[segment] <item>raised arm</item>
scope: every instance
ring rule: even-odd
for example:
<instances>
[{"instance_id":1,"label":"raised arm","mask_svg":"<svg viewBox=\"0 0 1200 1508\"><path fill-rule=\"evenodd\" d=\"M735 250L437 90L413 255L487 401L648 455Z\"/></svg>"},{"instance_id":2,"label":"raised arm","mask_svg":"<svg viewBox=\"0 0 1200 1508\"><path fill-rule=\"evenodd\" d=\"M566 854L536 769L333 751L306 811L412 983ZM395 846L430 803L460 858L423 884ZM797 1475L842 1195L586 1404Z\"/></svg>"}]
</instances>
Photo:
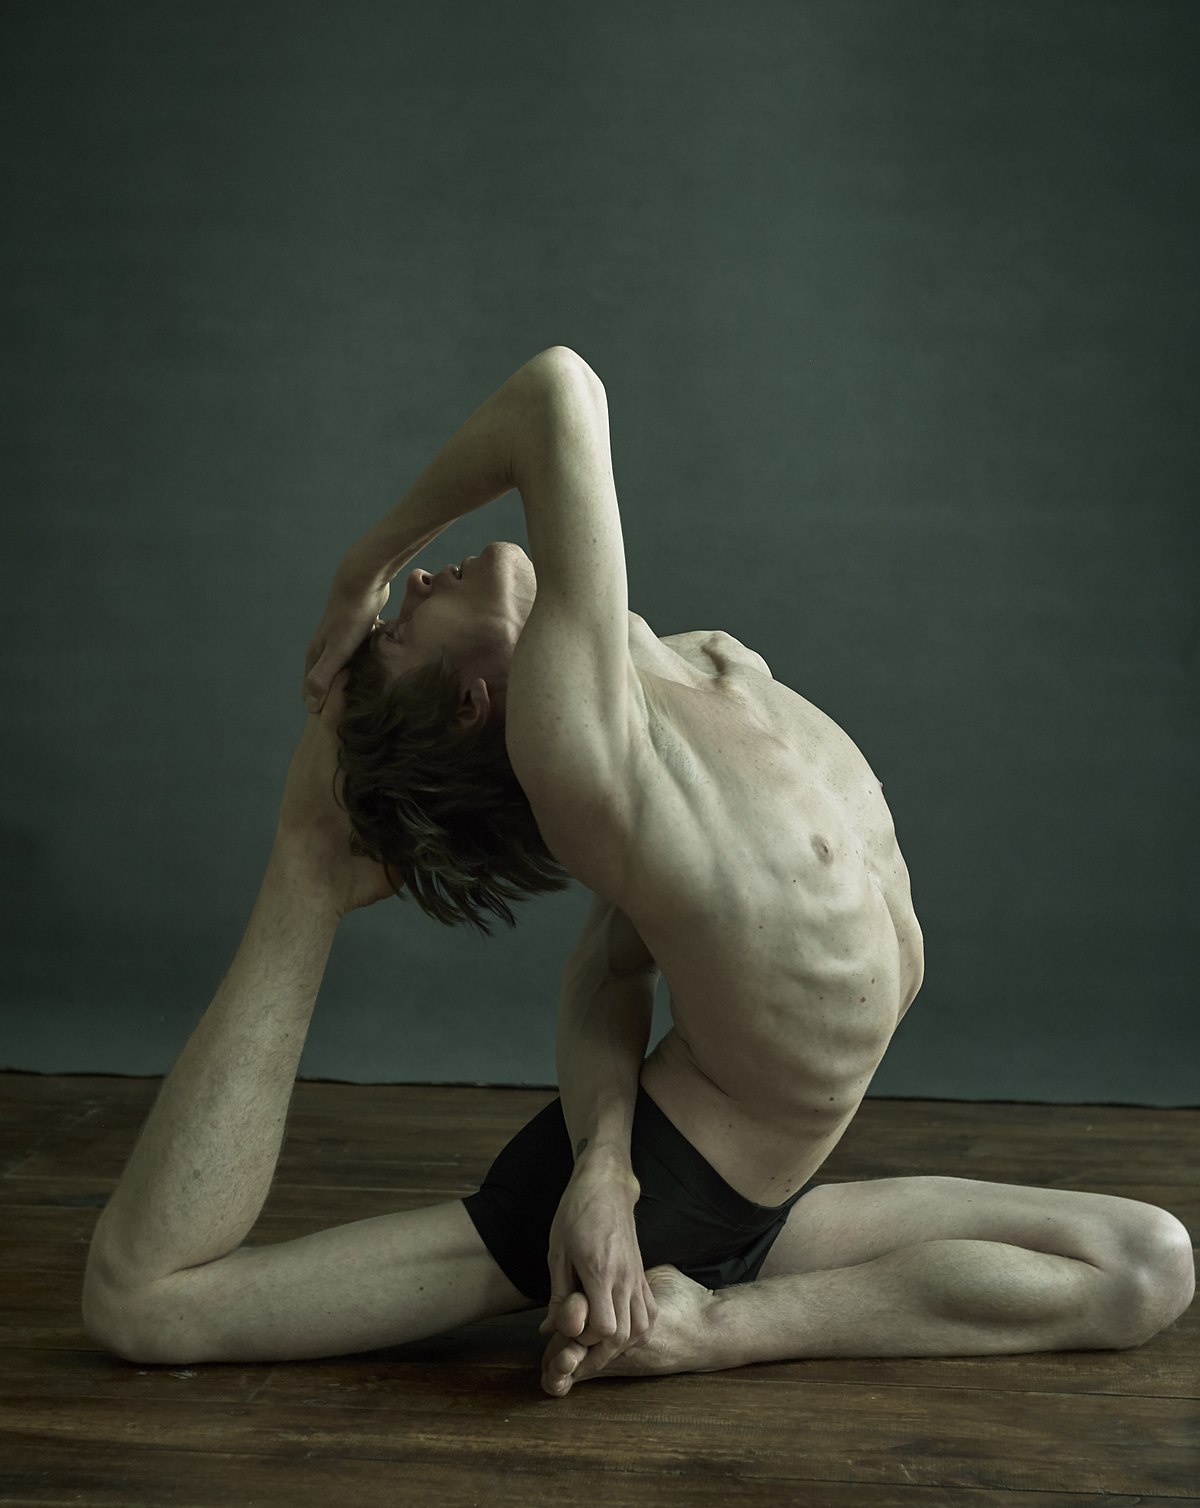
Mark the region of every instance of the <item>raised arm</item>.
<instances>
[{"instance_id":1,"label":"raised arm","mask_svg":"<svg viewBox=\"0 0 1200 1508\"><path fill-rule=\"evenodd\" d=\"M579 509L571 510L567 523L558 504L569 489L588 482L580 470L578 447L555 439L570 433L592 437L603 388L581 357L559 345L538 353L501 384L445 443L388 514L351 545L336 571L325 611L307 650L302 694L310 711L319 712L334 678L368 634L388 600L391 580L453 522L518 488L521 493L535 568L552 596L571 598L579 610L596 611L601 603L601 590L582 547L593 535ZM615 517L615 493L610 508L606 497L600 501L610 517ZM618 547L621 571L620 591L624 591L624 554ZM625 610L619 609L619 630L625 632Z\"/></svg>"}]
</instances>

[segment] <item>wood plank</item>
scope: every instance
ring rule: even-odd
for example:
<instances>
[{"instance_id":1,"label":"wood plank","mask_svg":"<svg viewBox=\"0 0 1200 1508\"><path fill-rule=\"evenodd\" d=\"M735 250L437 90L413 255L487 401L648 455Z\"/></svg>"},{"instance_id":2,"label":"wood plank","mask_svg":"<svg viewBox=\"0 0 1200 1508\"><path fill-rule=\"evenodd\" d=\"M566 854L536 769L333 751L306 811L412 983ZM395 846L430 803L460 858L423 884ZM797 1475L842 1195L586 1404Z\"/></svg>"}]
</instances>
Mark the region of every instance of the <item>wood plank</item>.
<instances>
[{"instance_id":1,"label":"wood plank","mask_svg":"<svg viewBox=\"0 0 1200 1508\"><path fill-rule=\"evenodd\" d=\"M410 1502L521 1505L572 1497L619 1505L793 1502L875 1508L888 1504L1004 1505L1195 1501L1200 1475L1200 1310L1135 1351L974 1358L840 1359L764 1364L716 1374L584 1384L564 1401L540 1393L538 1311L491 1320L410 1345L321 1361L258 1366L138 1367L103 1354L82 1333L79 1300L88 1240L161 1085L161 1079L3 1074L0 1089L0 1503L113 1505L315 1503L331 1491L367 1502ZM823 1181L930 1173L1116 1193L1171 1208L1195 1232L1200 1226L1200 1112L1151 1109L869 1100L820 1175ZM278 1176L251 1242L283 1240L337 1223L458 1197L476 1186L501 1144L555 1095L553 1089L329 1084L297 1084Z\"/></svg>"},{"instance_id":2,"label":"wood plank","mask_svg":"<svg viewBox=\"0 0 1200 1508\"><path fill-rule=\"evenodd\" d=\"M629 1466L669 1474L703 1460L706 1472L776 1483L849 1483L1039 1491L1171 1492L1200 1479L1200 1416L1191 1400L1127 1400L1101 1409L1091 1397L1033 1392L1006 1395L1003 1417L997 1418L989 1392L897 1388L877 1395L871 1408L848 1411L846 1389L831 1384L775 1382L778 1416L803 1422L803 1429L773 1427L757 1407L762 1390L710 1375L608 1381L559 1401L532 1394L507 1372L485 1371L454 1397L402 1403L385 1383L374 1396L346 1401L322 1392L300 1407L274 1398L204 1410L191 1401L197 1378L178 1373L172 1394L142 1400L136 1409L109 1398L74 1399L68 1410L30 1399L0 1402L0 1429L12 1467L20 1466L24 1443L71 1442L90 1450L96 1445L282 1459L302 1450L308 1458L370 1458L393 1471L437 1463L470 1463L487 1480L520 1462L525 1469L556 1466L567 1453L576 1472L589 1475L612 1468L615 1441L625 1439Z\"/></svg>"},{"instance_id":3,"label":"wood plank","mask_svg":"<svg viewBox=\"0 0 1200 1508\"><path fill-rule=\"evenodd\" d=\"M505 1458L501 1468L484 1476L475 1465L448 1460L406 1462L399 1484L393 1463L299 1451L269 1457L194 1453L161 1448L149 1451L96 1443L66 1458L56 1442L21 1442L20 1465L0 1454L0 1503L35 1508L130 1508L131 1504L178 1508L247 1508L247 1504L301 1508L330 1502L391 1508L397 1504L436 1508L560 1508L564 1503L601 1504L609 1508L762 1508L769 1504L805 1504L807 1508L1140 1508L1174 1508L1197 1501L1192 1497L1032 1491L826 1481L800 1499L790 1493L788 1483L706 1470L651 1472L623 1462L590 1469L585 1480L566 1451L562 1459L528 1468L518 1447Z\"/></svg>"}]
</instances>

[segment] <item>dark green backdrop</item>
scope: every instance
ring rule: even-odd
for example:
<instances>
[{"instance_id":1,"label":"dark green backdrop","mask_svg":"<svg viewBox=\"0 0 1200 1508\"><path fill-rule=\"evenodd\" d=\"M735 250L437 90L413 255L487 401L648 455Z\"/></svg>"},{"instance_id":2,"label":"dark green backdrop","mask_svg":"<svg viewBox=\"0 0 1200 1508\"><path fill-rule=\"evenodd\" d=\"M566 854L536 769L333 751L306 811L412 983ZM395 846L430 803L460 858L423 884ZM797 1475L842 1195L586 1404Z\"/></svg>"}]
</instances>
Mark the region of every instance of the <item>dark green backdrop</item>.
<instances>
[{"instance_id":1,"label":"dark green backdrop","mask_svg":"<svg viewBox=\"0 0 1200 1508\"><path fill-rule=\"evenodd\" d=\"M3 999L1 1066L49 1071L166 1072L227 968L258 886L289 754L302 725L302 655L341 551L389 507L449 434L519 364L554 342L580 351L606 382L633 606L659 633L725 627L848 730L886 784L927 939L928 980L873 1085L878 1094L1198 1103L1196 811L1198 6L1139 0L730 0L726 3L57 3L8 0L0 12L3 208ZM558 972L587 904L579 888L521 909L519 929L485 943L395 901L350 918L336 947L301 1074L355 1080L552 1084ZM497 538L525 539L516 495L460 523L434 546L433 567Z\"/></svg>"}]
</instances>

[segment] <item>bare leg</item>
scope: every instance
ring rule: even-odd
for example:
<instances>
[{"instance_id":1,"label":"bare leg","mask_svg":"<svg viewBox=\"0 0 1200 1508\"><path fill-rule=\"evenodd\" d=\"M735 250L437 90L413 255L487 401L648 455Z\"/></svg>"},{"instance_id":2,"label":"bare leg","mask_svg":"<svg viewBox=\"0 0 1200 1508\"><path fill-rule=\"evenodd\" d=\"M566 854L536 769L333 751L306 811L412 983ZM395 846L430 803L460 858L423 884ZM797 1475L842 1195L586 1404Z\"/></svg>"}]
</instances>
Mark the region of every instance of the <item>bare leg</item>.
<instances>
[{"instance_id":1,"label":"bare leg","mask_svg":"<svg viewBox=\"0 0 1200 1508\"><path fill-rule=\"evenodd\" d=\"M560 1397L574 1382L596 1377L718 1370L759 1362L819 1357L956 1356L1128 1347L1146 1340L1128 1306L1128 1294L1111 1274L1089 1263L990 1241L942 1240L912 1244L852 1267L782 1276L710 1292L667 1265L648 1274L658 1307L658 1318L648 1343L615 1359L602 1373L588 1369L586 1348L558 1336L544 1367L543 1388Z\"/></svg>"},{"instance_id":2,"label":"bare leg","mask_svg":"<svg viewBox=\"0 0 1200 1508\"><path fill-rule=\"evenodd\" d=\"M379 1216L275 1244L241 1245L260 1213L275 1171L299 1058L338 921L327 904L296 882L293 871L274 853L234 963L163 1087L93 1238L83 1293L84 1324L97 1342L132 1361L164 1363L284 1359L332 1355L405 1342L487 1316L531 1308L491 1259L460 1200Z\"/></svg>"},{"instance_id":3,"label":"bare leg","mask_svg":"<svg viewBox=\"0 0 1200 1508\"><path fill-rule=\"evenodd\" d=\"M711 1356L720 1367L748 1362L820 1356L962 1356L1076 1349L1109 1349L1138 1343L1121 1323L1121 1293L1112 1275L1083 1261L982 1240L937 1240L904 1247L856 1267L773 1278L716 1293L710 1314Z\"/></svg>"}]
</instances>

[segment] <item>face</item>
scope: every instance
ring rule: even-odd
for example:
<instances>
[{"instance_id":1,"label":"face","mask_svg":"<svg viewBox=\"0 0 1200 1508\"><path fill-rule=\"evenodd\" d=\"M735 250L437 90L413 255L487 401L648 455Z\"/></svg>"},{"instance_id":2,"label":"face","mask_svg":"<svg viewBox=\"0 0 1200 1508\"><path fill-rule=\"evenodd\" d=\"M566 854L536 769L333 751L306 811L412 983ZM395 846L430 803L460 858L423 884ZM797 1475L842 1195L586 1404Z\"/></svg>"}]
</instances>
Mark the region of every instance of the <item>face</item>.
<instances>
[{"instance_id":1,"label":"face","mask_svg":"<svg viewBox=\"0 0 1200 1508\"><path fill-rule=\"evenodd\" d=\"M449 565L435 574L418 567L409 573L398 614L374 628L373 651L397 675L432 661L442 649L459 672L463 695L460 719L464 731L503 717L508 674L516 642L529 616L536 594L536 579L531 561L519 545L497 540L487 545L479 556L469 556L460 567Z\"/></svg>"}]
</instances>

